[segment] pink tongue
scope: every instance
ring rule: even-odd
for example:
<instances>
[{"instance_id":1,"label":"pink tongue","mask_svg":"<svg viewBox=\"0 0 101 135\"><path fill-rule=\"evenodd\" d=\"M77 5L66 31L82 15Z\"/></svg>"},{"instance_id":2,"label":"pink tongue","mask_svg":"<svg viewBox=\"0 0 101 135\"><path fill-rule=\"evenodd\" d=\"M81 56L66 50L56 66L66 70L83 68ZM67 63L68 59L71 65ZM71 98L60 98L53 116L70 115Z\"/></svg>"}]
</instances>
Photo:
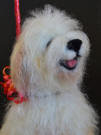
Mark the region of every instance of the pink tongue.
<instances>
[{"instance_id":1,"label":"pink tongue","mask_svg":"<svg viewBox=\"0 0 101 135\"><path fill-rule=\"evenodd\" d=\"M67 65L71 68L72 68L77 64L77 60L69 60L67 63Z\"/></svg>"}]
</instances>

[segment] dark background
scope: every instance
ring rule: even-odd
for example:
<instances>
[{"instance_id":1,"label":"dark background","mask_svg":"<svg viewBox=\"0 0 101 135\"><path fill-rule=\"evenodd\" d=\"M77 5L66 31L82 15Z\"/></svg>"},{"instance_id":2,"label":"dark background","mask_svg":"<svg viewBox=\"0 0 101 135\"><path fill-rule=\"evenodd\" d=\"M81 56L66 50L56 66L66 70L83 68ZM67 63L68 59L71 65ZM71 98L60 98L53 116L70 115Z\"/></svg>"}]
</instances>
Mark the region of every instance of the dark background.
<instances>
[{"instance_id":1,"label":"dark background","mask_svg":"<svg viewBox=\"0 0 101 135\"><path fill-rule=\"evenodd\" d=\"M101 1L95 0L20 0L20 5L22 22L23 22L25 18L31 10L37 8L41 8L47 3L51 4L61 9L65 10L74 17L75 17L80 20L84 27L84 30L88 35L90 39L91 43L91 54L88 63L87 68L87 72L85 75L84 81L82 87L83 85L84 92L88 94L89 99L92 104L97 111L100 117L101 113ZM15 29L14 10L14 0L1 0L0 3L0 77L1 79L2 70L4 66L9 65L9 58L12 50L13 44L15 41ZM3 117L5 113L5 108L7 105L7 101L6 99L0 91L0 124L1 124L4 117Z\"/></svg>"}]
</instances>

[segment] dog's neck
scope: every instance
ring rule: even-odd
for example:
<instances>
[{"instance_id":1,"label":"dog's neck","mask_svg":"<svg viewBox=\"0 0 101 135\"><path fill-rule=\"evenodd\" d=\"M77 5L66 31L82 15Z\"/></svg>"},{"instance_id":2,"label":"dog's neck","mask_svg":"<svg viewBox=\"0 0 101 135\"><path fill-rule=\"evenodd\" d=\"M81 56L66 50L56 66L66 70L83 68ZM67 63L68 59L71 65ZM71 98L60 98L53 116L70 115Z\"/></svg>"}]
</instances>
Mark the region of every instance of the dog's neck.
<instances>
[{"instance_id":1,"label":"dog's neck","mask_svg":"<svg viewBox=\"0 0 101 135\"><path fill-rule=\"evenodd\" d=\"M62 92L58 91L49 93L48 92L46 93L42 92L44 93L40 92L39 92L28 95L28 97L41 98L45 98L53 96L58 96L62 94Z\"/></svg>"},{"instance_id":2,"label":"dog's neck","mask_svg":"<svg viewBox=\"0 0 101 135\"><path fill-rule=\"evenodd\" d=\"M48 98L53 97L58 97L62 95L69 94L73 92L74 92L74 88L76 92L77 89L78 91L78 88L74 86L75 87L71 88L73 87L64 89L63 88L55 90L56 91L52 90L49 91L49 88L48 90L46 89L42 89L38 90L40 89L32 90L28 90L30 91L26 94L24 95L27 96L28 98L32 98L39 99L37 98L41 99L39 98L43 99L42 98L44 99L50 97Z\"/></svg>"}]
</instances>

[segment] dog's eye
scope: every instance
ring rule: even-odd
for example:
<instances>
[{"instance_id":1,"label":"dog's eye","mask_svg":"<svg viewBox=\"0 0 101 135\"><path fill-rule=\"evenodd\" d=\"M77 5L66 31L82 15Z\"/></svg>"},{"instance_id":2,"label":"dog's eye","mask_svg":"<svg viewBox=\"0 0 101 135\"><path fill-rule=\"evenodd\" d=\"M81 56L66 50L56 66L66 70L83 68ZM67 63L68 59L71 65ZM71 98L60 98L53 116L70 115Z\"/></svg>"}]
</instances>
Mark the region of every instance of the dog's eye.
<instances>
[{"instance_id":1,"label":"dog's eye","mask_svg":"<svg viewBox=\"0 0 101 135\"><path fill-rule=\"evenodd\" d=\"M52 41L52 39L48 41L46 47L47 48L48 48Z\"/></svg>"}]
</instances>

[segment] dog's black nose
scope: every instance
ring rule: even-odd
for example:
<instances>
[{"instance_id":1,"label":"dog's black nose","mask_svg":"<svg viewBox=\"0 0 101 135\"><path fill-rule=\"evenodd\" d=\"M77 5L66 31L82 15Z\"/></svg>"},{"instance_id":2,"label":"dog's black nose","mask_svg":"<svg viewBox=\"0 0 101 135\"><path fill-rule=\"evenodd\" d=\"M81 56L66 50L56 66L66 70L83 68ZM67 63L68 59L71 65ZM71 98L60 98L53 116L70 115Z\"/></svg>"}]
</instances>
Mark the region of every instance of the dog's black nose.
<instances>
[{"instance_id":1,"label":"dog's black nose","mask_svg":"<svg viewBox=\"0 0 101 135\"><path fill-rule=\"evenodd\" d=\"M67 48L71 50L75 50L73 51L78 52L80 49L82 42L80 39L72 39L74 40L70 40L67 44Z\"/></svg>"}]
</instances>

